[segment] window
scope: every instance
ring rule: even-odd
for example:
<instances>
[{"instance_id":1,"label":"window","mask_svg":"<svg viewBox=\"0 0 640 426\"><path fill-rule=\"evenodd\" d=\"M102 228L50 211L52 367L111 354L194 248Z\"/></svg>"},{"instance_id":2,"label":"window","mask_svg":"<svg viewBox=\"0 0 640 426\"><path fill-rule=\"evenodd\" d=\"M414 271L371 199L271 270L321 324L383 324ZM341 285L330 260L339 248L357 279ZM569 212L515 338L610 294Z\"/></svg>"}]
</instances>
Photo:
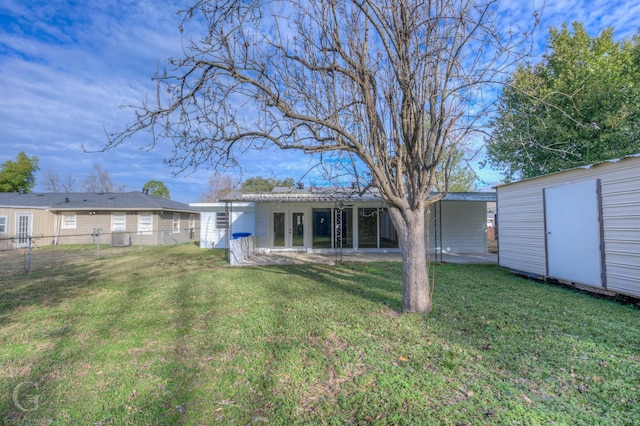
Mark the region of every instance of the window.
<instances>
[{"instance_id":1,"label":"window","mask_svg":"<svg viewBox=\"0 0 640 426\"><path fill-rule=\"evenodd\" d=\"M7 216L0 216L0 234L5 234L7 231Z\"/></svg>"},{"instance_id":2,"label":"window","mask_svg":"<svg viewBox=\"0 0 640 426\"><path fill-rule=\"evenodd\" d=\"M189 217L189 227L190 229L194 229L196 225L196 215L194 214L190 214Z\"/></svg>"},{"instance_id":3,"label":"window","mask_svg":"<svg viewBox=\"0 0 640 426\"><path fill-rule=\"evenodd\" d=\"M172 233L179 233L180 231L180 213L175 213L173 214Z\"/></svg>"},{"instance_id":4,"label":"window","mask_svg":"<svg viewBox=\"0 0 640 426\"><path fill-rule=\"evenodd\" d=\"M123 212L113 212L111 216L111 230L114 231L125 231L126 229L126 214Z\"/></svg>"},{"instance_id":5,"label":"window","mask_svg":"<svg viewBox=\"0 0 640 426\"><path fill-rule=\"evenodd\" d=\"M76 229L76 214L75 212L73 213L63 213L62 216L62 229Z\"/></svg>"},{"instance_id":6,"label":"window","mask_svg":"<svg viewBox=\"0 0 640 426\"><path fill-rule=\"evenodd\" d=\"M228 229L229 227L229 216L228 212L216 212L216 229Z\"/></svg>"},{"instance_id":7,"label":"window","mask_svg":"<svg viewBox=\"0 0 640 426\"><path fill-rule=\"evenodd\" d=\"M151 212L140 212L138 216L138 232L141 234L151 234L153 230L153 217Z\"/></svg>"}]
</instances>

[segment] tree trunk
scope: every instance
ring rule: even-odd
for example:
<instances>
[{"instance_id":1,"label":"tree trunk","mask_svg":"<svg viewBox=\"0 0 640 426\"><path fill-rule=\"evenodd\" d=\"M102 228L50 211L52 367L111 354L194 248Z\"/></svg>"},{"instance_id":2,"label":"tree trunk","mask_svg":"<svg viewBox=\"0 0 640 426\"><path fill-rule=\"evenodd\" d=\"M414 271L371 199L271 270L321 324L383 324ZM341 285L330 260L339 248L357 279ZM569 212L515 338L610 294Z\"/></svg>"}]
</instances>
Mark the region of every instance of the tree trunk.
<instances>
[{"instance_id":1,"label":"tree trunk","mask_svg":"<svg viewBox=\"0 0 640 426\"><path fill-rule=\"evenodd\" d=\"M399 238L403 261L403 311L427 314L431 311L431 296L426 248L425 219L425 206L421 205L418 209L414 210L393 208L388 209L394 222Z\"/></svg>"}]
</instances>

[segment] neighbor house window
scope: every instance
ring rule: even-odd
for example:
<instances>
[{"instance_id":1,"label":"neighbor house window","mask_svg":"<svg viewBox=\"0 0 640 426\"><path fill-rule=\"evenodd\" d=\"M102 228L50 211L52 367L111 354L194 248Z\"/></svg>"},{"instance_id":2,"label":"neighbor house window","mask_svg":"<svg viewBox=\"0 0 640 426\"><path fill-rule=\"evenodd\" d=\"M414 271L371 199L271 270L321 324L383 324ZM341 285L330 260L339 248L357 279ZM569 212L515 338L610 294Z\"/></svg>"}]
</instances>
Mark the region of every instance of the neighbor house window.
<instances>
[{"instance_id":1,"label":"neighbor house window","mask_svg":"<svg viewBox=\"0 0 640 426\"><path fill-rule=\"evenodd\" d=\"M153 230L153 217L151 212L140 212L139 214L138 229L139 234L151 234Z\"/></svg>"},{"instance_id":2,"label":"neighbor house window","mask_svg":"<svg viewBox=\"0 0 640 426\"><path fill-rule=\"evenodd\" d=\"M228 229L229 227L229 216L227 212L216 212L216 229Z\"/></svg>"},{"instance_id":3,"label":"neighbor house window","mask_svg":"<svg viewBox=\"0 0 640 426\"><path fill-rule=\"evenodd\" d=\"M114 212L111 216L111 230L114 231L125 231L126 229L126 214L123 212Z\"/></svg>"},{"instance_id":4,"label":"neighbor house window","mask_svg":"<svg viewBox=\"0 0 640 426\"><path fill-rule=\"evenodd\" d=\"M190 214L189 217L189 227L190 229L194 229L196 225L196 215L194 214Z\"/></svg>"},{"instance_id":5,"label":"neighbor house window","mask_svg":"<svg viewBox=\"0 0 640 426\"><path fill-rule=\"evenodd\" d=\"M62 222L62 229L76 229L76 214L75 212L73 213L63 213Z\"/></svg>"},{"instance_id":6,"label":"neighbor house window","mask_svg":"<svg viewBox=\"0 0 640 426\"><path fill-rule=\"evenodd\" d=\"M179 233L180 231L180 213L174 213L173 216L172 232L175 233Z\"/></svg>"},{"instance_id":7,"label":"neighbor house window","mask_svg":"<svg viewBox=\"0 0 640 426\"><path fill-rule=\"evenodd\" d=\"M7 231L7 216L0 216L0 234L5 234Z\"/></svg>"}]
</instances>

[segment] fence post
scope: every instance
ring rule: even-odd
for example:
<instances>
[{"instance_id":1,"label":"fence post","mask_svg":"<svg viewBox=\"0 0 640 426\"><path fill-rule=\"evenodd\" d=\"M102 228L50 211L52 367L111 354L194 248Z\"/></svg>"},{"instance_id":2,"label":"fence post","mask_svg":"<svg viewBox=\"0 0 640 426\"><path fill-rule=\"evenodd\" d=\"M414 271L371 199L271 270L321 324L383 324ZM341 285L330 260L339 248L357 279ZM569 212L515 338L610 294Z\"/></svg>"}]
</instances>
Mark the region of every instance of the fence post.
<instances>
[{"instance_id":1,"label":"fence post","mask_svg":"<svg viewBox=\"0 0 640 426\"><path fill-rule=\"evenodd\" d=\"M27 261L27 273L30 273L31 271L31 265L32 245L32 236L29 235L27 238L28 238L28 242Z\"/></svg>"}]
</instances>

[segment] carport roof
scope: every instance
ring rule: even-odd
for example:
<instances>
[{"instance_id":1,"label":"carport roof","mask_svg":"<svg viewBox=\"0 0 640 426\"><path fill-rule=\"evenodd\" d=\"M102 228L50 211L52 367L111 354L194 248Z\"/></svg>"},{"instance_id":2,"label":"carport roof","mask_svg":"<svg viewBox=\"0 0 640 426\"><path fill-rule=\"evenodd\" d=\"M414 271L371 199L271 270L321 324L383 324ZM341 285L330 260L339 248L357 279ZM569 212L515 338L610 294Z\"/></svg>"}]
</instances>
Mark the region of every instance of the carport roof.
<instances>
[{"instance_id":1,"label":"carport roof","mask_svg":"<svg viewBox=\"0 0 640 426\"><path fill-rule=\"evenodd\" d=\"M375 188L369 190L363 194L359 194L358 191L343 187L337 188L323 188L315 187L308 189L304 189L284 187L276 187L272 192L258 193L243 193L239 191L232 192L219 200L225 202L321 202L352 201L382 201L379 191ZM495 202L496 198L495 192L449 192L443 198L444 201L462 201ZM438 194L433 192L432 197Z\"/></svg>"}]
</instances>

